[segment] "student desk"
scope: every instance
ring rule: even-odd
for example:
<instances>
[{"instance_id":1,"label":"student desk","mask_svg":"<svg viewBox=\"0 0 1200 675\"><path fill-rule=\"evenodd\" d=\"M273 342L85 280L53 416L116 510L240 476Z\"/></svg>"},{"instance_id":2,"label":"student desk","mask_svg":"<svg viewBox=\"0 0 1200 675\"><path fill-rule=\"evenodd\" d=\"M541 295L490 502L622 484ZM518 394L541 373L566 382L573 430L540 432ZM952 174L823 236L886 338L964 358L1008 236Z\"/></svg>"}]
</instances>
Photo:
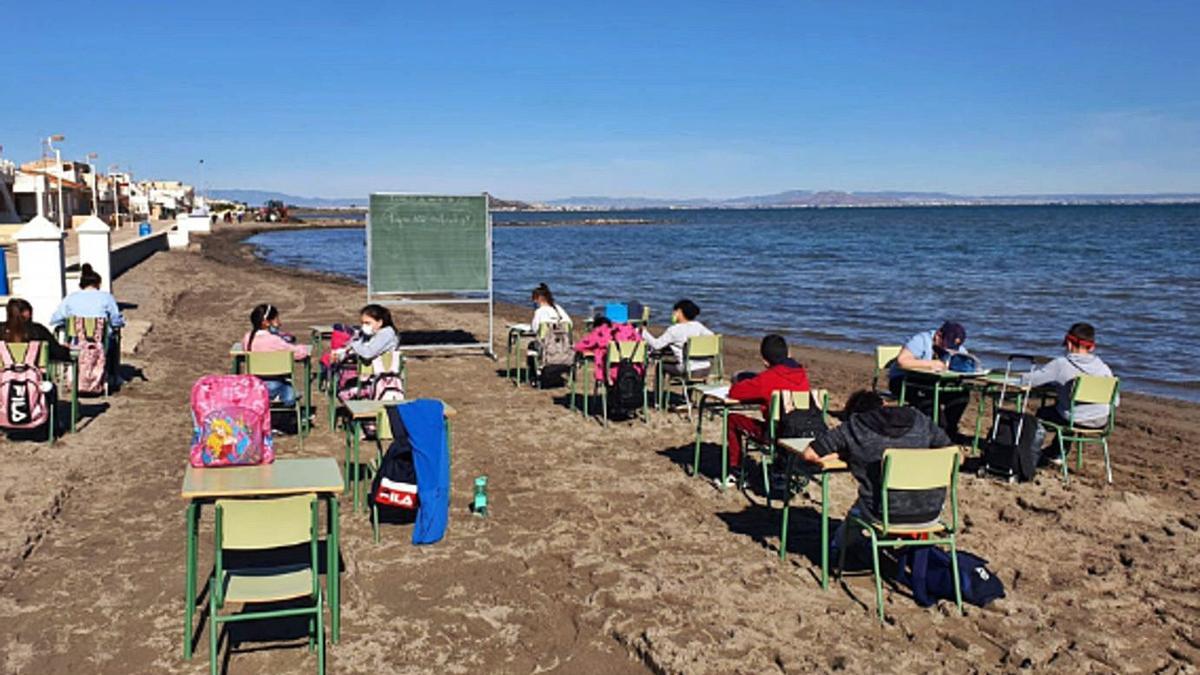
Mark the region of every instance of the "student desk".
<instances>
[{"instance_id":1,"label":"student desk","mask_svg":"<svg viewBox=\"0 0 1200 675\"><path fill-rule=\"evenodd\" d=\"M791 488L792 478L796 473L803 473L806 478L815 476L820 478L821 486L821 518L820 522L821 542L821 585L823 590L828 590L829 570L829 478L832 474L848 472L848 465L839 458L833 457L818 463L805 461L801 456L814 439L810 438L786 438L777 440L777 444L787 455L787 476L788 484L784 501L779 553L781 560L786 559L787 547L788 519L793 492Z\"/></svg>"},{"instance_id":2,"label":"student desk","mask_svg":"<svg viewBox=\"0 0 1200 675\"><path fill-rule=\"evenodd\" d=\"M331 615L332 641L337 642L340 635L339 523L338 496L345 490L342 477L334 458L294 458L277 460L270 464L207 468L198 468L188 465L184 472L181 495L186 502L186 545L184 659L192 657L193 623L196 607L196 595L198 524L201 505L225 498L245 498L314 493L327 504L326 583Z\"/></svg>"},{"instance_id":3,"label":"student desk","mask_svg":"<svg viewBox=\"0 0 1200 675\"><path fill-rule=\"evenodd\" d=\"M693 476L698 476L704 412L706 407L716 407L720 409L722 419L721 442L721 463L720 490L725 491L728 474L728 416L731 411L740 410L754 410L759 408L759 403L748 403L727 397L730 385L726 384L712 384L693 387L693 390L700 392L700 398L698 405L692 469Z\"/></svg>"},{"instance_id":4,"label":"student desk","mask_svg":"<svg viewBox=\"0 0 1200 675\"><path fill-rule=\"evenodd\" d=\"M345 449L346 482L348 487L353 484L353 510L358 511L360 499L360 451L363 423L376 421L378 414L388 405L402 405L405 401L348 400L340 404L347 417ZM443 402L448 448L452 448L450 436L452 431L450 419L456 416L457 412L452 406ZM370 495L364 495L362 501L365 508Z\"/></svg>"},{"instance_id":5,"label":"student desk","mask_svg":"<svg viewBox=\"0 0 1200 675\"><path fill-rule=\"evenodd\" d=\"M531 325L527 324L508 324L507 328L506 351L506 376L513 381L514 385L519 386L521 381L522 374L526 369L525 348L527 343L522 344L525 339L536 337ZM525 377L528 381L528 372Z\"/></svg>"},{"instance_id":6,"label":"student desk","mask_svg":"<svg viewBox=\"0 0 1200 675\"><path fill-rule=\"evenodd\" d=\"M312 351L308 355L296 360L303 363L303 384L304 388L303 407L303 413L306 419L310 418L313 413L312 390ZM231 369L231 374L241 374L249 353L240 341L232 344L229 353L232 362ZM297 429L309 422L298 420Z\"/></svg>"}]
</instances>

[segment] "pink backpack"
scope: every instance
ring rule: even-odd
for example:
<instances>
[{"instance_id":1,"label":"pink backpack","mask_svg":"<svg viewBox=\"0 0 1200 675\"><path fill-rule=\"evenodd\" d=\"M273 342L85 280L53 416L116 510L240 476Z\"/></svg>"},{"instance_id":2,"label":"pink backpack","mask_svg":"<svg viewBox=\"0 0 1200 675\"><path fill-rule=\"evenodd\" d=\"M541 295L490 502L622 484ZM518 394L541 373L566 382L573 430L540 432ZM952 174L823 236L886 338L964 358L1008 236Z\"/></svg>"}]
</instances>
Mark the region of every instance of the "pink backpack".
<instances>
[{"instance_id":1,"label":"pink backpack","mask_svg":"<svg viewBox=\"0 0 1200 675\"><path fill-rule=\"evenodd\" d=\"M8 344L0 342L0 358L3 368L0 372L0 426L11 429L32 429L45 424L49 418L49 410L45 394L42 389L43 378L38 363L42 342L29 342L27 346L24 360L18 364L13 357Z\"/></svg>"},{"instance_id":2,"label":"pink backpack","mask_svg":"<svg viewBox=\"0 0 1200 675\"><path fill-rule=\"evenodd\" d=\"M84 317L73 317L74 336L72 342L72 347L78 350L78 359L77 366L79 370L78 385L80 393L96 394L105 393L107 367L106 362L105 318L94 318L94 330L90 335L86 329L87 322Z\"/></svg>"},{"instance_id":3,"label":"pink backpack","mask_svg":"<svg viewBox=\"0 0 1200 675\"><path fill-rule=\"evenodd\" d=\"M195 467L213 467L272 463L274 458L273 442L271 433L268 390L262 381L252 375L210 375L201 378L192 386L191 397L194 431L190 456L191 465Z\"/></svg>"}]
</instances>

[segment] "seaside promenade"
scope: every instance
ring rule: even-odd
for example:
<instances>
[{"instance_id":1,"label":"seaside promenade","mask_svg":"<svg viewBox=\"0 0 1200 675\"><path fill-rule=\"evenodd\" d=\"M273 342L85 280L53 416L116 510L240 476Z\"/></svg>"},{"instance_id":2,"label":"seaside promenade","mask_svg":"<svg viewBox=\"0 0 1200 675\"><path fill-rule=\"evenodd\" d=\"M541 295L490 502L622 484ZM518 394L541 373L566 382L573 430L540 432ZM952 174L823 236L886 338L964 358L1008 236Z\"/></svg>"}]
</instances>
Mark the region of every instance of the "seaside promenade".
<instances>
[{"instance_id":1,"label":"seaside promenade","mask_svg":"<svg viewBox=\"0 0 1200 675\"><path fill-rule=\"evenodd\" d=\"M681 416L655 414L649 425L616 423L607 428L566 411L561 390L516 389L482 356L411 358L409 396L442 398L456 408L451 522L445 541L431 547L412 547L407 526L385 526L381 545L372 544L368 519L343 500L342 554L344 561L342 640L328 650L330 673L517 672L605 673L924 672L1010 671L1025 667L1067 672L1127 670L1181 672L1200 666L1200 452L1192 441L1200 431L1200 405L1133 394L1124 395L1113 440L1114 484L1107 487L1095 452L1066 488L1052 471L1017 487L964 474L960 491L964 549L985 557L1007 585L1008 598L959 618L949 605L923 610L900 592L888 592L888 624L875 623L871 578L856 577L823 593L815 576L817 507L811 499L797 499L786 563L777 558L779 510L687 475L693 427ZM280 307L284 327L302 333L309 324L352 319L365 293L352 283L266 268L237 242L250 228L221 227L191 250L158 253L120 277L114 286L130 317L156 325L127 363L144 375L107 400L89 400L81 429L54 446L0 440L6 460L0 483L0 673L207 673L207 633L190 663L180 658L184 570L184 505L178 494L191 433L187 394L195 378L228 369L227 346L245 332L249 308L264 301ZM835 410L872 375L869 356L799 348L814 384L832 389ZM311 673L315 658L295 642L287 648L255 649L232 656L231 672ZM294 437L279 438L278 456L341 456L342 436L320 424L300 451ZM446 326L452 309L429 307L396 313L401 331ZM471 479L489 475L492 512L486 520L468 515ZM755 367L757 337L741 337L727 342L729 370ZM833 482L834 516L840 518L855 496L847 477ZM211 548L211 519L201 532L201 571L206 574ZM507 307L497 321L527 319L525 309ZM707 446L706 471L719 454Z\"/></svg>"}]
</instances>

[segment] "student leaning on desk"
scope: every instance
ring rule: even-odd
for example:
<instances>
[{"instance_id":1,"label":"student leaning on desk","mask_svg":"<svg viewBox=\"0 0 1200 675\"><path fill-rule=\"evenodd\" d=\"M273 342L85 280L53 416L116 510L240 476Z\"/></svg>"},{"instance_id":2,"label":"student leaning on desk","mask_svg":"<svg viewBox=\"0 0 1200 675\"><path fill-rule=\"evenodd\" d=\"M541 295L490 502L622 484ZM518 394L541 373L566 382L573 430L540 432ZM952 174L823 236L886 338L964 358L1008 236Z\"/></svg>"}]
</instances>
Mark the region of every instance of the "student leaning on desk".
<instances>
[{"instance_id":1,"label":"student leaning on desk","mask_svg":"<svg viewBox=\"0 0 1200 675\"><path fill-rule=\"evenodd\" d=\"M946 371L951 356L965 351L964 346L967 335L964 327L958 323L947 321L938 329L918 333L909 339L892 365L889 374L889 388L893 395L900 396L907 370L927 370L938 372ZM939 398L945 412L938 417L947 433L956 434L959 422L967 406L969 396L966 392L942 393ZM932 415L933 401L932 391L924 387L909 387L906 392L907 401L928 415Z\"/></svg>"}]
</instances>

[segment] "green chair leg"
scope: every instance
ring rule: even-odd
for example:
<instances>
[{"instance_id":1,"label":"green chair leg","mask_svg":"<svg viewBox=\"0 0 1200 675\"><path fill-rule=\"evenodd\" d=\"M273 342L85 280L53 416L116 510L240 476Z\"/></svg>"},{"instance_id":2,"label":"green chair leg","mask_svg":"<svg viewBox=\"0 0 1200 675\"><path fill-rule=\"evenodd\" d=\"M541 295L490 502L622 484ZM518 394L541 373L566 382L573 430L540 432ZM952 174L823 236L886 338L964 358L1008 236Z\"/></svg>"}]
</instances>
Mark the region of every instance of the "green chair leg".
<instances>
[{"instance_id":1,"label":"green chair leg","mask_svg":"<svg viewBox=\"0 0 1200 675\"><path fill-rule=\"evenodd\" d=\"M1102 438L1101 441L1103 449L1107 482L1111 484L1113 482L1109 451L1109 446L1106 438Z\"/></svg>"},{"instance_id":2,"label":"green chair leg","mask_svg":"<svg viewBox=\"0 0 1200 675\"><path fill-rule=\"evenodd\" d=\"M317 593L316 621L317 631L316 639L317 641L318 665L318 674L324 675L326 663L325 654L324 625L324 598L320 588L318 588Z\"/></svg>"},{"instance_id":3,"label":"green chair leg","mask_svg":"<svg viewBox=\"0 0 1200 675\"><path fill-rule=\"evenodd\" d=\"M949 543L952 571L952 576L955 594L956 606L960 616L964 615L964 611L962 602L961 585L957 555L956 540L955 536L951 534Z\"/></svg>"},{"instance_id":4,"label":"green chair leg","mask_svg":"<svg viewBox=\"0 0 1200 675\"><path fill-rule=\"evenodd\" d=\"M694 454L691 472L694 478L699 475L698 470L702 438L703 408L703 401L701 401L698 412L696 422L696 434L694 444Z\"/></svg>"},{"instance_id":5,"label":"green chair leg","mask_svg":"<svg viewBox=\"0 0 1200 675\"><path fill-rule=\"evenodd\" d=\"M210 675L218 675L218 649L219 643L218 636L220 628L220 624L217 617L217 602L216 593L213 593L211 589L215 588L216 583L216 579L212 578L210 582L209 603L209 651Z\"/></svg>"},{"instance_id":6,"label":"green chair leg","mask_svg":"<svg viewBox=\"0 0 1200 675\"><path fill-rule=\"evenodd\" d=\"M869 528L871 540L873 568L878 616L880 623L884 623L884 606L883 599L882 580L879 562L879 548L877 539L873 529Z\"/></svg>"},{"instance_id":7,"label":"green chair leg","mask_svg":"<svg viewBox=\"0 0 1200 675\"><path fill-rule=\"evenodd\" d=\"M822 575L821 582L823 590L828 590L829 584L828 560L829 548L829 535L828 531L829 523L828 511L829 503L829 476L828 472L822 472L821 477L822 506L821 517L821 553ZM848 528L843 525L842 532L843 543L841 543L839 569L844 561L845 544L844 539Z\"/></svg>"}]
</instances>

